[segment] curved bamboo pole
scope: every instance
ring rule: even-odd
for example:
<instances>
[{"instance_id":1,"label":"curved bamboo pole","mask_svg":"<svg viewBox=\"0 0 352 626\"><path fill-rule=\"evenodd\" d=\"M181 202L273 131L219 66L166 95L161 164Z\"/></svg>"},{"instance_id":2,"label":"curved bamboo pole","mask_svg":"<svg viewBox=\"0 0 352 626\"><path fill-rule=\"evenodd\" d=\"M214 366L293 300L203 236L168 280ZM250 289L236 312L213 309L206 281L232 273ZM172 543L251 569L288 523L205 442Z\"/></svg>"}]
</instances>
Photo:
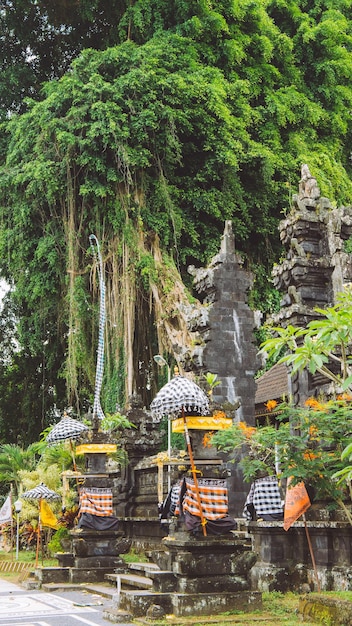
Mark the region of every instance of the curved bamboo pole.
<instances>
[{"instance_id":1,"label":"curved bamboo pole","mask_svg":"<svg viewBox=\"0 0 352 626\"><path fill-rule=\"evenodd\" d=\"M41 499L39 499L38 504L38 518L37 537L36 554L35 567L39 566L38 565L39 555L40 542L41 526L41 517L40 512L41 506Z\"/></svg>"},{"instance_id":2,"label":"curved bamboo pole","mask_svg":"<svg viewBox=\"0 0 352 626\"><path fill-rule=\"evenodd\" d=\"M195 488L196 493L197 501L199 507L201 522L204 537L207 536L206 523L208 522L204 516L201 504L197 475L197 471L194 462L193 454L187 423L186 417L184 411L184 407L182 407L182 416L184 424L184 429L186 442L188 451Z\"/></svg>"}]
</instances>

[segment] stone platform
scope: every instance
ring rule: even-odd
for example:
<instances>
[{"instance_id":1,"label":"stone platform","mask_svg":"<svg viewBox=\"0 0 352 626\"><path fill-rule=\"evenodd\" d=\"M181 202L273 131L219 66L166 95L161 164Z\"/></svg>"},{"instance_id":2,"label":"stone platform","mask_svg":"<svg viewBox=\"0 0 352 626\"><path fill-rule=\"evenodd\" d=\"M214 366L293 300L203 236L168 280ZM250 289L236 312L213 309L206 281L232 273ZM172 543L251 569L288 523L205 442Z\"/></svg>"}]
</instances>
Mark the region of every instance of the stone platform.
<instances>
[{"instance_id":1,"label":"stone platform","mask_svg":"<svg viewBox=\"0 0 352 626\"><path fill-rule=\"evenodd\" d=\"M126 564L120 555L129 551L132 542L124 536L122 532L109 530L99 531L84 529L70 531L71 551L56 555L60 566L36 570L36 577L41 584L56 582L68 582L72 583L89 582L103 582L107 574L125 570Z\"/></svg>"},{"instance_id":2,"label":"stone platform","mask_svg":"<svg viewBox=\"0 0 352 626\"><path fill-rule=\"evenodd\" d=\"M328 520L307 520L306 525L298 520L287 532L283 528L281 522L250 522L248 529L252 537L253 550L257 556L257 560L250 573L251 588L261 591L301 591L307 584L312 591L352 591L352 526L347 522ZM306 534L308 530L315 561L315 570L313 566Z\"/></svg>"},{"instance_id":3,"label":"stone platform","mask_svg":"<svg viewBox=\"0 0 352 626\"><path fill-rule=\"evenodd\" d=\"M249 572L255 560L255 556L246 540L236 538L235 534L194 538L187 532L176 532L163 539L164 553L156 554L155 558L164 569L149 571L148 576L152 581L152 585L147 589L121 589L116 604L116 610L124 610L136 617L144 616L151 607L159 606L164 613L172 613L177 616L185 616L215 614L231 610L250 611L260 609L262 605L261 593L250 589Z\"/></svg>"}]
</instances>

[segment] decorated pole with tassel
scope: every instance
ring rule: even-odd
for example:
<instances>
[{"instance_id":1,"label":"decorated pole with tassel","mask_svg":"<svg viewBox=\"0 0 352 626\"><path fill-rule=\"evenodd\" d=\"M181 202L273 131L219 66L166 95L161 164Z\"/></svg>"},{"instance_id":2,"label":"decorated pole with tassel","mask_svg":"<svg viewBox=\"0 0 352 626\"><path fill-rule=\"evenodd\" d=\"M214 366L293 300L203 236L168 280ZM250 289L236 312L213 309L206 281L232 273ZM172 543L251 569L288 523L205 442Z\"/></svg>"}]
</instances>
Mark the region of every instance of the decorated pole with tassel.
<instances>
[{"instance_id":1,"label":"decorated pole with tassel","mask_svg":"<svg viewBox=\"0 0 352 626\"><path fill-rule=\"evenodd\" d=\"M204 536L207 536L206 523L208 522L204 516L199 490L197 474L197 470L194 461L192 447L191 443L188 429L187 424L187 418L185 414L184 407L182 407L182 415L184 426L184 433L189 456L194 483L197 501L200 515L202 531Z\"/></svg>"},{"instance_id":2,"label":"decorated pole with tassel","mask_svg":"<svg viewBox=\"0 0 352 626\"><path fill-rule=\"evenodd\" d=\"M99 243L97 238L93 233L89 237L93 252L98 264L98 271L100 294L99 334L98 341L97 357L96 372L95 389L93 411L93 423L96 418L102 419L105 417L100 402L100 396L103 378L104 362L104 346L105 320L106 316L105 307L105 284L104 279L102 258Z\"/></svg>"}]
</instances>

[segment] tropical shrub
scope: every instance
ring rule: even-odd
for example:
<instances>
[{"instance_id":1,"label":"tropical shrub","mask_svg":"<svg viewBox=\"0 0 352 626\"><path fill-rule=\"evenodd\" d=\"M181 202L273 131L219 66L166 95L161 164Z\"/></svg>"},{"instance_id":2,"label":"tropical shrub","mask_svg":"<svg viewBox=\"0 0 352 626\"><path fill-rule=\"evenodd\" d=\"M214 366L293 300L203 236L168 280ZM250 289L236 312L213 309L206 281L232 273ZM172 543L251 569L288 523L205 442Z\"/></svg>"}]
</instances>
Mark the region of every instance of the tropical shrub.
<instances>
[{"instance_id":1,"label":"tropical shrub","mask_svg":"<svg viewBox=\"0 0 352 626\"><path fill-rule=\"evenodd\" d=\"M66 526L62 526L54 533L51 539L48 543L47 547L49 551L52 555L59 552L63 552L64 550L62 543L62 541L69 539L69 531Z\"/></svg>"},{"instance_id":2,"label":"tropical shrub","mask_svg":"<svg viewBox=\"0 0 352 626\"><path fill-rule=\"evenodd\" d=\"M285 402L277 406L277 424L254 428L240 422L227 430L220 431L212 437L212 442L218 449L233 453L233 462L237 462L243 471L244 479L250 481L261 476L277 474L280 479L292 477L292 485L302 481L310 487L315 499L324 499L337 502L343 507L349 495L342 481L335 480L344 466L344 460L341 456L347 440L351 437L352 427L351 397L346 394L325 402L310 397L303 407L296 407Z\"/></svg>"}]
</instances>

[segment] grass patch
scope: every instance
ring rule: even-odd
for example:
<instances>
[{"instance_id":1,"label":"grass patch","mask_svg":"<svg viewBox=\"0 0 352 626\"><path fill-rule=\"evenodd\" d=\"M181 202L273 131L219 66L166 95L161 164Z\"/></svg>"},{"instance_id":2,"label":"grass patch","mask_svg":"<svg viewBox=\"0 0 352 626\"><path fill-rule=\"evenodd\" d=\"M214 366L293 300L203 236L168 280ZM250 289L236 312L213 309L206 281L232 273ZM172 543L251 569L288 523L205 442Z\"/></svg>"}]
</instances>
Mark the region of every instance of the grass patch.
<instances>
[{"instance_id":1,"label":"grass patch","mask_svg":"<svg viewBox=\"0 0 352 626\"><path fill-rule=\"evenodd\" d=\"M35 570L36 555L35 551L30 550L26 551L19 551L18 558L17 560L15 550L10 551L0 551L0 578L9 582L15 583L20 583L26 576L26 572L33 571ZM54 567L58 565L57 559L50 558L43 558L43 560L39 554L38 564L38 568L45 567ZM30 567L20 570L16 567L19 564L25 564ZM6 571L1 568L6 566Z\"/></svg>"},{"instance_id":2,"label":"grass patch","mask_svg":"<svg viewBox=\"0 0 352 626\"><path fill-rule=\"evenodd\" d=\"M120 555L123 560L127 563L148 563L149 561L148 557L146 556L144 552L138 552L133 548L131 548L129 552L124 554Z\"/></svg>"},{"instance_id":3,"label":"grass patch","mask_svg":"<svg viewBox=\"0 0 352 626\"><path fill-rule=\"evenodd\" d=\"M24 563L28 563L29 564L33 563L33 567L35 566L36 556L36 552L31 550L25 551L19 551L18 558L16 560L16 553L14 549L10 551L0 551L0 563L4 561ZM58 565L58 560L55 558L43 558L39 553L38 566L50 567ZM2 574L0 570L1 578Z\"/></svg>"}]
</instances>

